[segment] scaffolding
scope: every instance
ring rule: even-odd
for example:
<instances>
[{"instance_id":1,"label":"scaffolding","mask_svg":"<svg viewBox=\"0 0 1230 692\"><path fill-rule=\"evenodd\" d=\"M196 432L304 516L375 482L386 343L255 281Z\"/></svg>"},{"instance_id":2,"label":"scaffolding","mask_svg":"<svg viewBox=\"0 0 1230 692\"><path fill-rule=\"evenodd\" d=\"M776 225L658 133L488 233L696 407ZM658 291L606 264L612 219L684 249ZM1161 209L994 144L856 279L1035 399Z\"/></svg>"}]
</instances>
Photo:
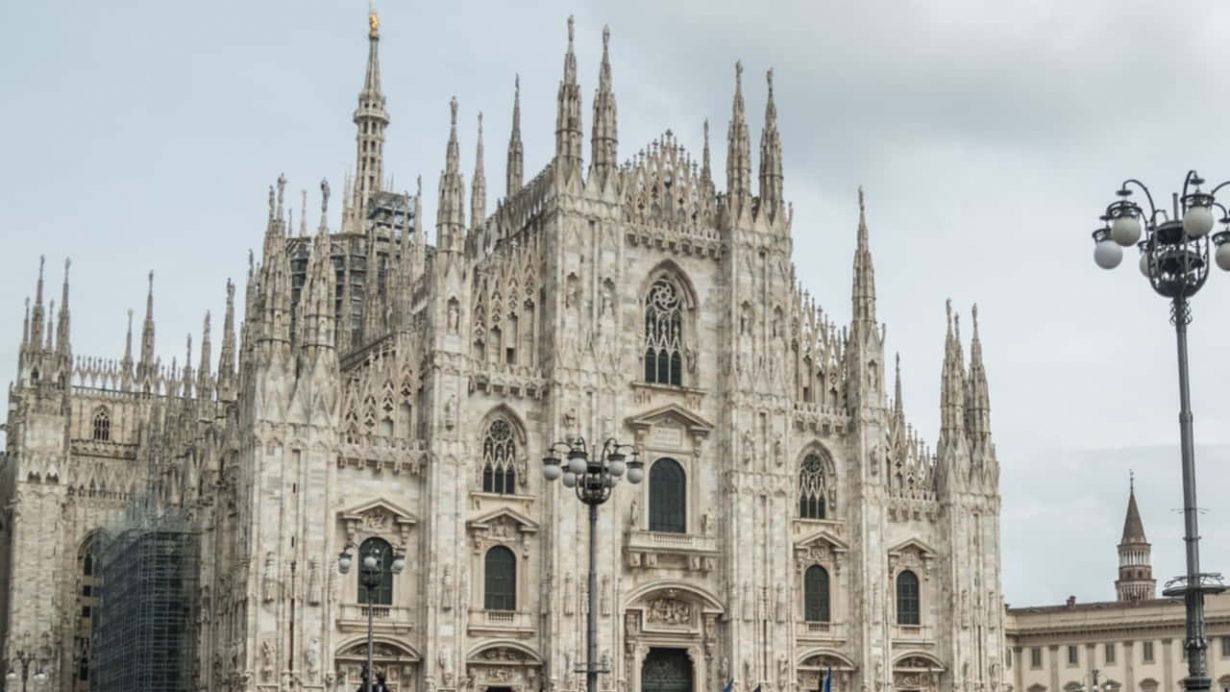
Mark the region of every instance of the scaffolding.
<instances>
[{"instance_id":1,"label":"scaffolding","mask_svg":"<svg viewBox=\"0 0 1230 692\"><path fill-rule=\"evenodd\" d=\"M96 622L92 632L93 668L90 677L91 692L185 692L196 689L197 630L195 617L200 535L183 519L171 516L130 519L120 530L104 535L99 556L99 602Z\"/></svg>"}]
</instances>

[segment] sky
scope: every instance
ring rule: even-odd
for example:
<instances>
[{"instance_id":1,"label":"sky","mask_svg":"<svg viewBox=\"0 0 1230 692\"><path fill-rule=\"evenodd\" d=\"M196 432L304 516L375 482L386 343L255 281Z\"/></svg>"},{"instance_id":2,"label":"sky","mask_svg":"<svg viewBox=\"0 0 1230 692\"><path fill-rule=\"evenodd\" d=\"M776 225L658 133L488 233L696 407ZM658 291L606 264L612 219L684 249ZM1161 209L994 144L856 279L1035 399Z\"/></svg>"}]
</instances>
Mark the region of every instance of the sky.
<instances>
[{"instance_id":1,"label":"sky","mask_svg":"<svg viewBox=\"0 0 1230 692\"><path fill-rule=\"evenodd\" d=\"M712 122L715 172L723 171L735 60L741 60L755 157L764 110L766 69L774 69L787 198L793 201L795 257L802 283L838 323L847 322L859 185L865 186L880 317L887 325L887 348L901 354L907 416L929 441L936 438L946 298L960 311L968 340L970 306L978 304L1001 476L1004 593L1013 606L1111 599L1130 470L1136 471L1138 497L1160 581L1183 571L1175 342L1166 304L1136 271L1132 255L1113 273L1094 267L1090 234L1124 178L1139 177L1164 201L1193 167L1215 183L1230 177L1230 140L1216 134L1230 105L1230 56L1219 28L1230 22L1230 4L1192 0L1181 13L1167 3L1124 0L759 2L646 0L500 3L380 1L382 78L391 117L384 162L396 189L412 190L422 174L429 220L444 159L450 96L460 101L462 159L470 177L477 112L485 113L488 209L502 187L514 77L521 74L527 180L552 154L555 100L570 13L574 14L587 134L604 25L609 25L622 160L668 129L698 154L705 118ZM15 373L24 298L33 292L40 254L47 255L49 292L58 297L64 257L71 256L74 353L118 359L129 308L141 319L148 271L154 270L158 352L168 362L200 328L205 310L220 318L228 276L242 282L249 249L261 246L268 184L285 171L290 200L307 188L313 209L322 176L337 190L354 157L353 114L367 50L366 1L336 0L99 3L63 0L53 3L0 2L0 335L0 372ZM1230 378L1230 276L1215 271L1193 305L1191 368L1206 570L1230 569L1230 520L1212 492L1230 485L1230 398L1218 393Z\"/></svg>"}]
</instances>

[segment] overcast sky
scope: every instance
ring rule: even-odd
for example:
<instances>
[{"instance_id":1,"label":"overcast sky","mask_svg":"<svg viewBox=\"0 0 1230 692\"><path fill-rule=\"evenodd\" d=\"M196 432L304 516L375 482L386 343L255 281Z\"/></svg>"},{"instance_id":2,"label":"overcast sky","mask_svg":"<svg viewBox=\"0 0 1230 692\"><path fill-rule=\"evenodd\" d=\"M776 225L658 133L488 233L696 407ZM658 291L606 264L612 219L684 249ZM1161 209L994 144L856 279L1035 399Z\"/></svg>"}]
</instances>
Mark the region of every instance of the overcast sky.
<instances>
[{"instance_id":1,"label":"overcast sky","mask_svg":"<svg viewBox=\"0 0 1230 692\"><path fill-rule=\"evenodd\" d=\"M965 314L978 302L1002 478L1004 594L1015 605L1111 598L1130 467L1137 471L1139 499L1159 579L1182 572L1175 349L1166 302L1153 294L1130 260L1110 274L1094 267L1090 231L1123 178L1140 177L1164 200L1193 166L1215 182L1230 177L1230 144L1220 128L1230 105L1227 4L1114 1L965 2L961 1L737 2L732 0L490 3L381 1L383 84L392 116L384 159L400 190L422 175L430 220L444 154L450 96L460 100L462 155L469 179L477 110L485 112L488 190L501 190L514 75L521 74L527 179L540 170L552 154L555 102L569 13L575 13L587 135L604 23L609 24L622 160L668 128L698 154L703 120L712 121L715 171L723 169L735 60L742 59L755 153L764 108L764 71L773 66L784 152L786 196L794 202L795 257L801 279L838 323L847 321L859 184L865 186L881 318L888 326L888 348L902 354L907 417L935 441L946 297ZM33 293L39 254L48 255L50 294L58 297L63 258L72 255L74 351L116 359L122 354L126 309L143 309L147 270L155 270L158 349L164 361L183 354L186 333L198 334L205 309L221 315L226 278L243 279L248 248L260 248L268 185L284 170L292 200L327 176L336 191L353 159L353 111L366 55L366 2L335 0L99 3L65 0L52 3L0 1L0 335L0 372L14 373L24 297ZM1195 301L1191 350L1206 570L1230 569L1230 528L1223 496L1230 483L1230 358L1230 275L1216 274Z\"/></svg>"}]
</instances>

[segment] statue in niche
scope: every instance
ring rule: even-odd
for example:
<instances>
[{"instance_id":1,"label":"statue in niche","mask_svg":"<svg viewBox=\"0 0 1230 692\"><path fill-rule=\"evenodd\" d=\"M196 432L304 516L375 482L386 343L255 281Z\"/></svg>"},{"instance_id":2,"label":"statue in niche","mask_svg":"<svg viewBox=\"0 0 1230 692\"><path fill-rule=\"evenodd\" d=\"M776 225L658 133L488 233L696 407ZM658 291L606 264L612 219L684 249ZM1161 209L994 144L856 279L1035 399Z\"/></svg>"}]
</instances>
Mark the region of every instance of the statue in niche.
<instances>
[{"instance_id":1,"label":"statue in niche","mask_svg":"<svg viewBox=\"0 0 1230 692\"><path fill-rule=\"evenodd\" d=\"M262 578L262 601L265 603L272 603L275 599L274 591L276 587L275 581L276 581L274 556L272 551L267 551Z\"/></svg>"},{"instance_id":2,"label":"statue in niche","mask_svg":"<svg viewBox=\"0 0 1230 692\"><path fill-rule=\"evenodd\" d=\"M743 463L746 465L750 465L754 457L755 447L755 443L750 431L744 431L742 438L742 449Z\"/></svg>"},{"instance_id":3,"label":"statue in niche","mask_svg":"<svg viewBox=\"0 0 1230 692\"><path fill-rule=\"evenodd\" d=\"M444 408L445 426L450 430L456 427L457 403L457 398L455 394L450 394Z\"/></svg>"},{"instance_id":4,"label":"statue in niche","mask_svg":"<svg viewBox=\"0 0 1230 692\"><path fill-rule=\"evenodd\" d=\"M317 558L312 558L309 562L307 584L307 602L312 605L318 605L321 601L320 588L319 564Z\"/></svg>"},{"instance_id":5,"label":"statue in niche","mask_svg":"<svg viewBox=\"0 0 1230 692\"><path fill-rule=\"evenodd\" d=\"M711 535L713 528L713 514L710 512L706 512L702 517L702 535L707 536Z\"/></svg>"},{"instance_id":6,"label":"statue in niche","mask_svg":"<svg viewBox=\"0 0 1230 692\"><path fill-rule=\"evenodd\" d=\"M640 502L634 498L630 503L629 518L630 527L634 530L639 529L641 518Z\"/></svg>"},{"instance_id":7,"label":"statue in niche","mask_svg":"<svg viewBox=\"0 0 1230 692\"><path fill-rule=\"evenodd\" d=\"M309 681L315 681L319 673L319 655L320 641L318 637L313 637L304 654L306 672Z\"/></svg>"},{"instance_id":8,"label":"statue in niche","mask_svg":"<svg viewBox=\"0 0 1230 692\"><path fill-rule=\"evenodd\" d=\"M448 332L452 334L457 334L459 327L459 308L455 298L448 303L448 313L447 318Z\"/></svg>"},{"instance_id":9,"label":"statue in niche","mask_svg":"<svg viewBox=\"0 0 1230 692\"><path fill-rule=\"evenodd\" d=\"M446 611L452 609L454 600L450 564L443 567L441 578L441 608Z\"/></svg>"},{"instance_id":10,"label":"statue in niche","mask_svg":"<svg viewBox=\"0 0 1230 692\"><path fill-rule=\"evenodd\" d=\"M454 677L451 667L450 654L450 650L446 647L441 650L438 658L438 662L440 669L443 686L448 687L452 685Z\"/></svg>"},{"instance_id":11,"label":"statue in niche","mask_svg":"<svg viewBox=\"0 0 1230 692\"><path fill-rule=\"evenodd\" d=\"M784 692L788 689L789 673L789 663L787 654L783 653L778 655L777 665L778 669L777 680L778 688Z\"/></svg>"},{"instance_id":12,"label":"statue in niche","mask_svg":"<svg viewBox=\"0 0 1230 692\"><path fill-rule=\"evenodd\" d=\"M266 639L261 643L261 674L262 678L266 683L271 680L273 672L273 663L274 653L273 646L270 640Z\"/></svg>"},{"instance_id":13,"label":"statue in niche","mask_svg":"<svg viewBox=\"0 0 1230 692\"><path fill-rule=\"evenodd\" d=\"M778 432L774 434L774 458L777 465L779 466L783 465L785 459L783 438L782 433Z\"/></svg>"},{"instance_id":14,"label":"statue in niche","mask_svg":"<svg viewBox=\"0 0 1230 692\"><path fill-rule=\"evenodd\" d=\"M786 618L787 601L786 596L786 589L784 583L778 583L776 589L775 615L777 622L784 622Z\"/></svg>"},{"instance_id":15,"label":"statue in niche","mask_svg":"<svg viewBox=\"0 0 1230 692\"><path fill-rule=\"evenodd\" d=\"M749 620L753 619L754 604L751 593L751 587L749 583L745 582L743 586L743 611L742 615L744 620Z\"/></svg>"}]
</instances>

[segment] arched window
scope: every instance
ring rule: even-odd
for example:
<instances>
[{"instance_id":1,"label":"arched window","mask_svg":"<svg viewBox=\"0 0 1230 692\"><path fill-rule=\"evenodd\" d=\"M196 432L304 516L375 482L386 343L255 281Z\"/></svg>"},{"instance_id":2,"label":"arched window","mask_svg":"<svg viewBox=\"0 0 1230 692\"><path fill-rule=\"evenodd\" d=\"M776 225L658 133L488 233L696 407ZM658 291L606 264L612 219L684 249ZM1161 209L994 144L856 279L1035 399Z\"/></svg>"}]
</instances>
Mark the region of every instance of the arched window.
<instances>
[{"instance_id":1,"label":"arched window","mask_svg":"<svg viewBox=\"0 0 1230 692\"><path fill-rule=\"evenodd\" d=\"M685 474L681 465L673 459L663 458L655 462L651 469L649 479L649 530L657 532L686 533L686 495Z\"/></svg>"},{"instance_id":2,"label":"arched window","mask_svg":"<svg viewBox=\"0 0 1230 692\"><path fill-rule=\"evenodd\" d=\"M499 610L512 611L516 609L516 557L512 550L503 546L495 546L486 552L484 570L484 609L489 610Z\"/></svg>"},{"instance_id":3,"label":"arched window","mask_svg":"<svg viewBox=\"0 0 1230 692\"><path fill-rule=\"evenodd\" d=\"M919 583L917 576L911 571L905 570L898 575L896 582L897 610L897 625L920 625L920 606Z\"/></svg>"},{"instance_id":4,"label":"arched window","mask_svg":"<svg viewBox=\"0 0 1230 692\"><path fill-rule=\"evenodd\" d=\"M105 408L99 408L95 413L92 420L92 439L98 441L110 441L111 423L108 412Z\"/></svg>"},{"instance_id":5,"label":"arched window","mask_svg":"<svg viewBox=\"0 0 1230 692\"><path fill-rule=\"evenodd\" d=\"M683 305L679 289L664 277L655 281L650 288L645 300L645 346L644 365L646 382L679 386L682 382L683 320Z\"/></svg>"},{"instance_id":6,"label":"arched window","mask_svg":"<svg viewBox=\"0 0 1230 692\"><path fill-rule=\"evenodd\" d=\"M393 601L392 577L393 550L388 542L380 538L373 537L366 540L361 544L359 552L358 587L358 602L362 604L383 605L391 605ZM376 586L370 590L365 587L363 582L365 558L370 555L376 557L380 572L380 577Z\"/></svg>"},{"instance_id":7,"label":"arched window","mask_svg":"<svg viewBox=\"0 0 1230 692\"><path fill-rule=\"evenodd\" d=\"M804 580L804 614L806 622L830 622L830 585L828 571L818 565L813 565L806 570Z\"/></svg>"},{"instance_id":8,"label":"arched window","mask_svg":"<svg viewBox=\"0 0 1230 692\"><path fill-rule=\"evenodd\" d=\"M815 454L810 454L805 457L800 469L799 482L799 518L814 519L824 519L826 515L826 498L827 486L824 469L824 465L819 455Z\"/></svg>"},{"instance_id":9,"label":"arched window","mask_svg":"<svg viewBox=\"0 0 1230 692\"><path fill-rule=\"evenodd\" d=\"M483 453L482 488L484 492L503 494L513 494L515 490L516 473L515 469L516 443L512 426L507 419L500 417L491 422L484 436L482 445Z\"/></svg>"}]
</instances>

